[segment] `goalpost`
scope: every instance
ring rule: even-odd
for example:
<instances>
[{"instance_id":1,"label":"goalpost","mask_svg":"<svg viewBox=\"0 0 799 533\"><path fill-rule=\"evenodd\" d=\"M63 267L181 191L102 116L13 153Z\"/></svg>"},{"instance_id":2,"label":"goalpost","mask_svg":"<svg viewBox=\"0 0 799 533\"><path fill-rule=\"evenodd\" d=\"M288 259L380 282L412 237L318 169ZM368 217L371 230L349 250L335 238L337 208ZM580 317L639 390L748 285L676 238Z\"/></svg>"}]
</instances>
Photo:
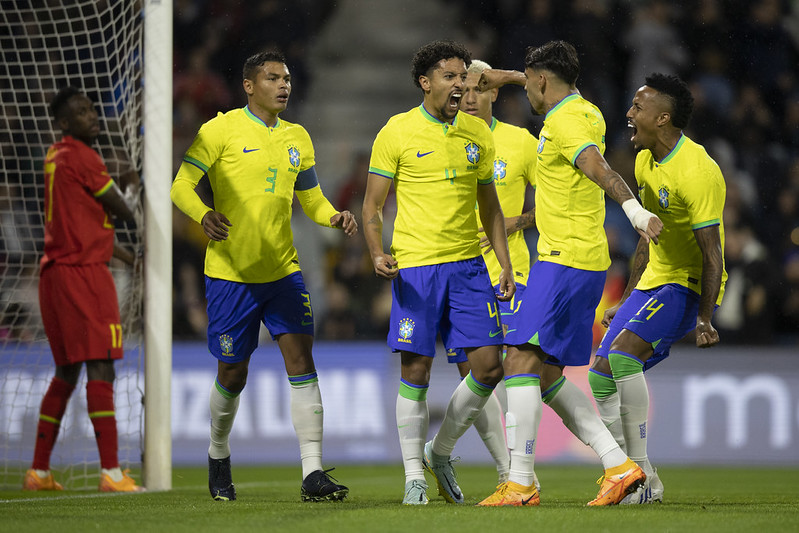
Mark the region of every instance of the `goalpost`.
<instances>
[{"instance_id":1,"label":"goalpost","mask_svg":"<svg viewBox=\"0 0 799 533\"><path fill-rule=\"evenodd\" d=\"M117 226L118 243L139 253L134 268L112 262L124 332L125 358L116 363L115 406L119 436L119 457L122 468L142 466L143 483L150 491L171 489L170 387L171 365L171 208L169 190L171 184L172 44L172 0L66 0L46 2L35 0L0 0L0 106L0 380L0 488L20 488L24 472L31 464L39 406L55 367L42 327L38 301L38 264L43 248L43 160L47 147L61 135L54 130L48 103L57 90L68 83L82 89L94 101L101 120L101 133L96 145L113 177L132 167L140 173L144 187L142 209L135 224ZM86 409L85 371L64 416L51 463L58 480L68 489L97 489L99 459Z\"/></svg>"}]
</instances>

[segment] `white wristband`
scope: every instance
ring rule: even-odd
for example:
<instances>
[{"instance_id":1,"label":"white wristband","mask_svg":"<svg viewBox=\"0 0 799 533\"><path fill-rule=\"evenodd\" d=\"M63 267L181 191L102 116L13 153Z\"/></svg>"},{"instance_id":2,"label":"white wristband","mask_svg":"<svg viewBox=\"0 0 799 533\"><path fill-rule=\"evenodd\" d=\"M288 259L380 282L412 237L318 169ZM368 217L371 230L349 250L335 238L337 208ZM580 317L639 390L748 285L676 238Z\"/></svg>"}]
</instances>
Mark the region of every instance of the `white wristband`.
<instances>
[{"instance_id":1,"label":"white wristband","mask_svg":"<svg viewBox=\"0 0 799 533\"><path fill-rule=\"evenodd\" d=\"M634 199L629 199L624 202L621 205L624 211L634 228L644 231L646 231L649 220L655 215L645 209Z\"/></svg>"}]
</instances>

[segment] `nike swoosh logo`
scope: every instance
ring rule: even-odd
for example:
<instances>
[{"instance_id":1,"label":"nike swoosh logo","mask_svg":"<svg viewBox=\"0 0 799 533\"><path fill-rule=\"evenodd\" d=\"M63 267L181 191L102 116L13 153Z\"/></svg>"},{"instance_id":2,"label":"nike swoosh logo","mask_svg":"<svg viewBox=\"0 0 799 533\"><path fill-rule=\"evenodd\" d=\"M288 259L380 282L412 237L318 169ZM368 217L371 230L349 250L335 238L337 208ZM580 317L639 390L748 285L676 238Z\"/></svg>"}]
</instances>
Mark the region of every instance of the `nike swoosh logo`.
<instances>
[{"instance_id":1,"label":"nike swoosh logo","mask_svg":"<svg viewBox=\"0 0 799 533\"><path fill-rule=\"evenodd\" d=\"M534 498L535 494L533 494L529 498L525 499L523 497L521 501L522 505L526 505Z\"/></svg>"},{"instance_id":2,"label":"nike swoosh logo","mask_svg":"<svg viewBox=\"0 0 799 533\"><path fill-rule=\"evenodd\" d=\"M501 330L497 330L499 331L489 333L489 337L493 338L494 337L495 337L501 333Z\"/></svg>"},{"instance_id":3,"label":"nike swoosh logo","mask_svg":"<svg viewBox=\"0 0 799 533\"><path fill-rule=\"evenodd\" d=\"M635 319L631 319L630 322L641 323L645 323L645 321Z\"/></svg>"},{"instance_id":4,"label":"nike swoosh logo","mask_svg":"<svg viewBox=\"0 0 799 533\"><path fill-rule=\"evenodd\" d=\"M243 153L248 153L260 150L261 149L255 148L257 149L247 149L245 146L243 149Z\"/></svg>"},{"instance_id":5,"label":"nike swoosh logo","mask_svg":"<svg viewBox=\"0 0 799 533\"><path fill-rule=\"evenodd\" d=\"M314 414L323 414L323 410L314 410Z\"/></svg>"},{"instance_id":6,"label":"nike swoosh logo","mask_svg":"<svg viewBox=\"0 0 799 533\"><path fill-rule=\"evenodd\" d=\"M416 153L417 158L421 158L434 152L435 151L431 151L423 153L422 153L419 151L417 151L417 155Z\"/></svg>"},{"instance_id":7,"label":"nike swoosh logo","mask_svg":"<svg viewBox=\"0 0 799 533\"><path fill-rule=\"evenodd\" d=\"M307 321L303 320L302 322L301 320L301 325L304 326L305 326L313 324L313 321Z\"/></svg>"},{"instance_id":8,"label":"nike swoosh logo","mask_svg":"<svg viewBox=\"0 0 799 533\"><path fill-rule=\"evenodd\" d=\"M408 426L410 424L402 424L404 425L399 425L397 426L399 430L400 429Z\"/></svg>"}]
</instances>

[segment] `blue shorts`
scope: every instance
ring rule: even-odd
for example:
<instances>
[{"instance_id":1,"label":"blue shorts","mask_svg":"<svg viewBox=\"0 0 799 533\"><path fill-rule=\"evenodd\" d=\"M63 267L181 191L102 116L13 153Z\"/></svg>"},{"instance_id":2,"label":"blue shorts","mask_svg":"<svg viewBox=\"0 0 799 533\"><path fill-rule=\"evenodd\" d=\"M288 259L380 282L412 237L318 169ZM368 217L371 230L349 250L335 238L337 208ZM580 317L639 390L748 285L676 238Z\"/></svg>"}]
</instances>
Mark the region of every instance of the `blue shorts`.
<instances>
[{"instance_id":1,"label":"blue shorts","mask_svg":"<svg viewBox=\"0 0 799 533\"><path fill-rule=\"evenodd\" d=\"M501 324L509 330L516 328L517 316L516 312L519 308L522 302L526 285L516 282L516 291L513 297L510 301L497 301L500 313ZM468 359L464 350L460 348L451 348L445 345L447 353L447 359L449 363L457 363L466 362ZM499 284L494 286L496 293L500 290Z\"/></svg>"},{"instance_id":2,"label":"blue shorts","mask_svg":"<svg viewBox=\"0 0 799 533\"><path fill-rule=\"evenodd\" d=\"M591 356L593 335L592 330L596 309L601 299L605 284L606 272L581 270L549 262L538 261L532 265L525 297L515 314L515 328L508 330L505 339L506 345L536 344L549 356L545 363L561 366L582 366L588 364Z\"/></svg>"},{"instance_id":3,"label":"blue shorts","mask_svg":"<svg viewBox=\"0 0 799 533\"><path fill-rule=\"evenodd\" d=\"M644 290L634 290L618 310L596 352L596 356L607 358L613 341L623 328L634 333L653 346L654 353L644 364L645 371L668 357L671 345L695 329L700 296L692 290L677 284L667 284L654 289Z\"/></svg>"},{"instance_id":4,"label":"blue shorts","mask_svg":"<svg viewBox=\"0 0 799 533\"><path fill-rule=\"evenodd\" d=\"M243 283L206 277L206 289L208 322L208 348L212 355L221 361L229 363L239 362L248 359L258 345L259 325L262 321L274 339L278 334L291 333L314 335L314 320L309 294L306 290L301 272L295 272L279 280L267 283Z\"/></svg>"},{"instance_id":5,"label":"blue shorts","mask_svg":"<svg viewBox=\"0 0 799 533\"><path fill-rule=\"evenodd\" d=\"M394 351L404 351L431 357L435 356L436 338L439 331L444 345L451 348L467 348L503 344L503 337L496 297L483 258L477 257L472 259L426 266L413 267L400 269L398 277L393 280L392 291L393 296L388 344Z\"/></svg>"}]
</instances>

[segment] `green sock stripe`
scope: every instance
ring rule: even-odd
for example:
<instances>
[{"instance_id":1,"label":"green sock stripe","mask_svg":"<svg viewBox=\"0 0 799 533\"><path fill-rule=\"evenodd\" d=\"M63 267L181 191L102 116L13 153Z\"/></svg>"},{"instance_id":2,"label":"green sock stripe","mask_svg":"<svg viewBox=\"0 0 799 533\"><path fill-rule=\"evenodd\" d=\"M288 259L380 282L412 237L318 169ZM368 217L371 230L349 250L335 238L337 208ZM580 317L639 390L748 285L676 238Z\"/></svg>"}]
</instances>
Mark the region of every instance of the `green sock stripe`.
<instances>
[{"instance_id":1,"label":"green sock stripe","mask_svg":"<svg viewBox=\"0 0 799 533\"><path fill-rule=\"evenodd\" d=\"M486 397L490 395L493 391L493 387L483 384L474 379L471 372L465 378L466 383L470 390L479 396Z\"/></svg>"},{"instance_id":2,"label":"green sock stripe","mask_svg":"<svg viewBox=\"0 0 799 533\"><path fill-rule=\"evenodd\" d=\"M605 398L617 392L616 384L612 377L594 370L590 368L588 375L588 381L594 397L597 398Z\"/></svg>"},{"instance_id":3,"label":"green sock stripe","mask_svg":"<svg viewBox=\"0 0 799 533\"><path fill-rule=\"evenodd\" d=\"M299 375L292 376L288 376L288 379L292 387L296 387L303 386L312 383L318 382L318 376L315 371L310 373Z\"/></svg>"},{"instance_id":4,"label":"green sock stripe","mask_svg":"<svg viewBox=\"0 0 799 533\"><path fill-rule=\"evenodd\" d=\"M39 419L56 425L60 425L60 420L43 414L40 414Z\"/></svg>"},{"instance_id":5,"label":"green sock stripe","mask_svg":"<svg viewBox=\"0 0 799 533\"><path fill-rule=\"evenodd\" d=\"M230 391L220 384L216 378L215 382L215 386L218 392L224 397L228 399L233 399L237 397L241 393L234 393Z\"/></svg>"},{"instance_id":6,"label":"green sock stripe","mask_svg":"<svg viewBox=\"0 0 799 533\"><path fill-rule=\"evenodd\" d=\"M614 379L617 379L640 373L643 373L643 369L644 363L634 356L625 352L615 351L611 351L608 356Z\"/></svg>"},{"instance_id":7,"label":"green sock stripe","mask_svg":"<svg viewBox=\"0 0 799 533\"><path fill-rule=\"evenodd\" d=\"M414 401L426 401L426 397L428 389L428 386L415 385L401 379L401 382L399 388L399 395L407 399Z\"/></svg>"},{"instance_id":8,"label":"green sock stripe","mask_svg":"<svg viewBox=\"0 0 799 533\"><path fill-rule=\"evenodd\" d=\"M505 377L505 384L506 388L526 386L540 386L540 376L536 374L519 374Z\"/></svg>"},{"instance_id":9,"label":"green sock stripe","mask_svg":"<svg viewBox=\"0 0 799 533\"><path fill-rule=\"evenodd\" d=\"M554 397L563 386L565 384L566 380L565 376L561 376L558 380L545 391L542 392L542 400L548 404Z\"/></svg>"},{"instance_id":10,"label":"green sock stripe","mask_svg":"<svg viewBox=\"0 0 799 533\"><path fill-rule=\"evenodd\" d=\"M89 418L92 419L98 418L113 417L115 416L115 411L95 411L97 412L93 412L89 413Z\"/></svg>"}]
</instances>

